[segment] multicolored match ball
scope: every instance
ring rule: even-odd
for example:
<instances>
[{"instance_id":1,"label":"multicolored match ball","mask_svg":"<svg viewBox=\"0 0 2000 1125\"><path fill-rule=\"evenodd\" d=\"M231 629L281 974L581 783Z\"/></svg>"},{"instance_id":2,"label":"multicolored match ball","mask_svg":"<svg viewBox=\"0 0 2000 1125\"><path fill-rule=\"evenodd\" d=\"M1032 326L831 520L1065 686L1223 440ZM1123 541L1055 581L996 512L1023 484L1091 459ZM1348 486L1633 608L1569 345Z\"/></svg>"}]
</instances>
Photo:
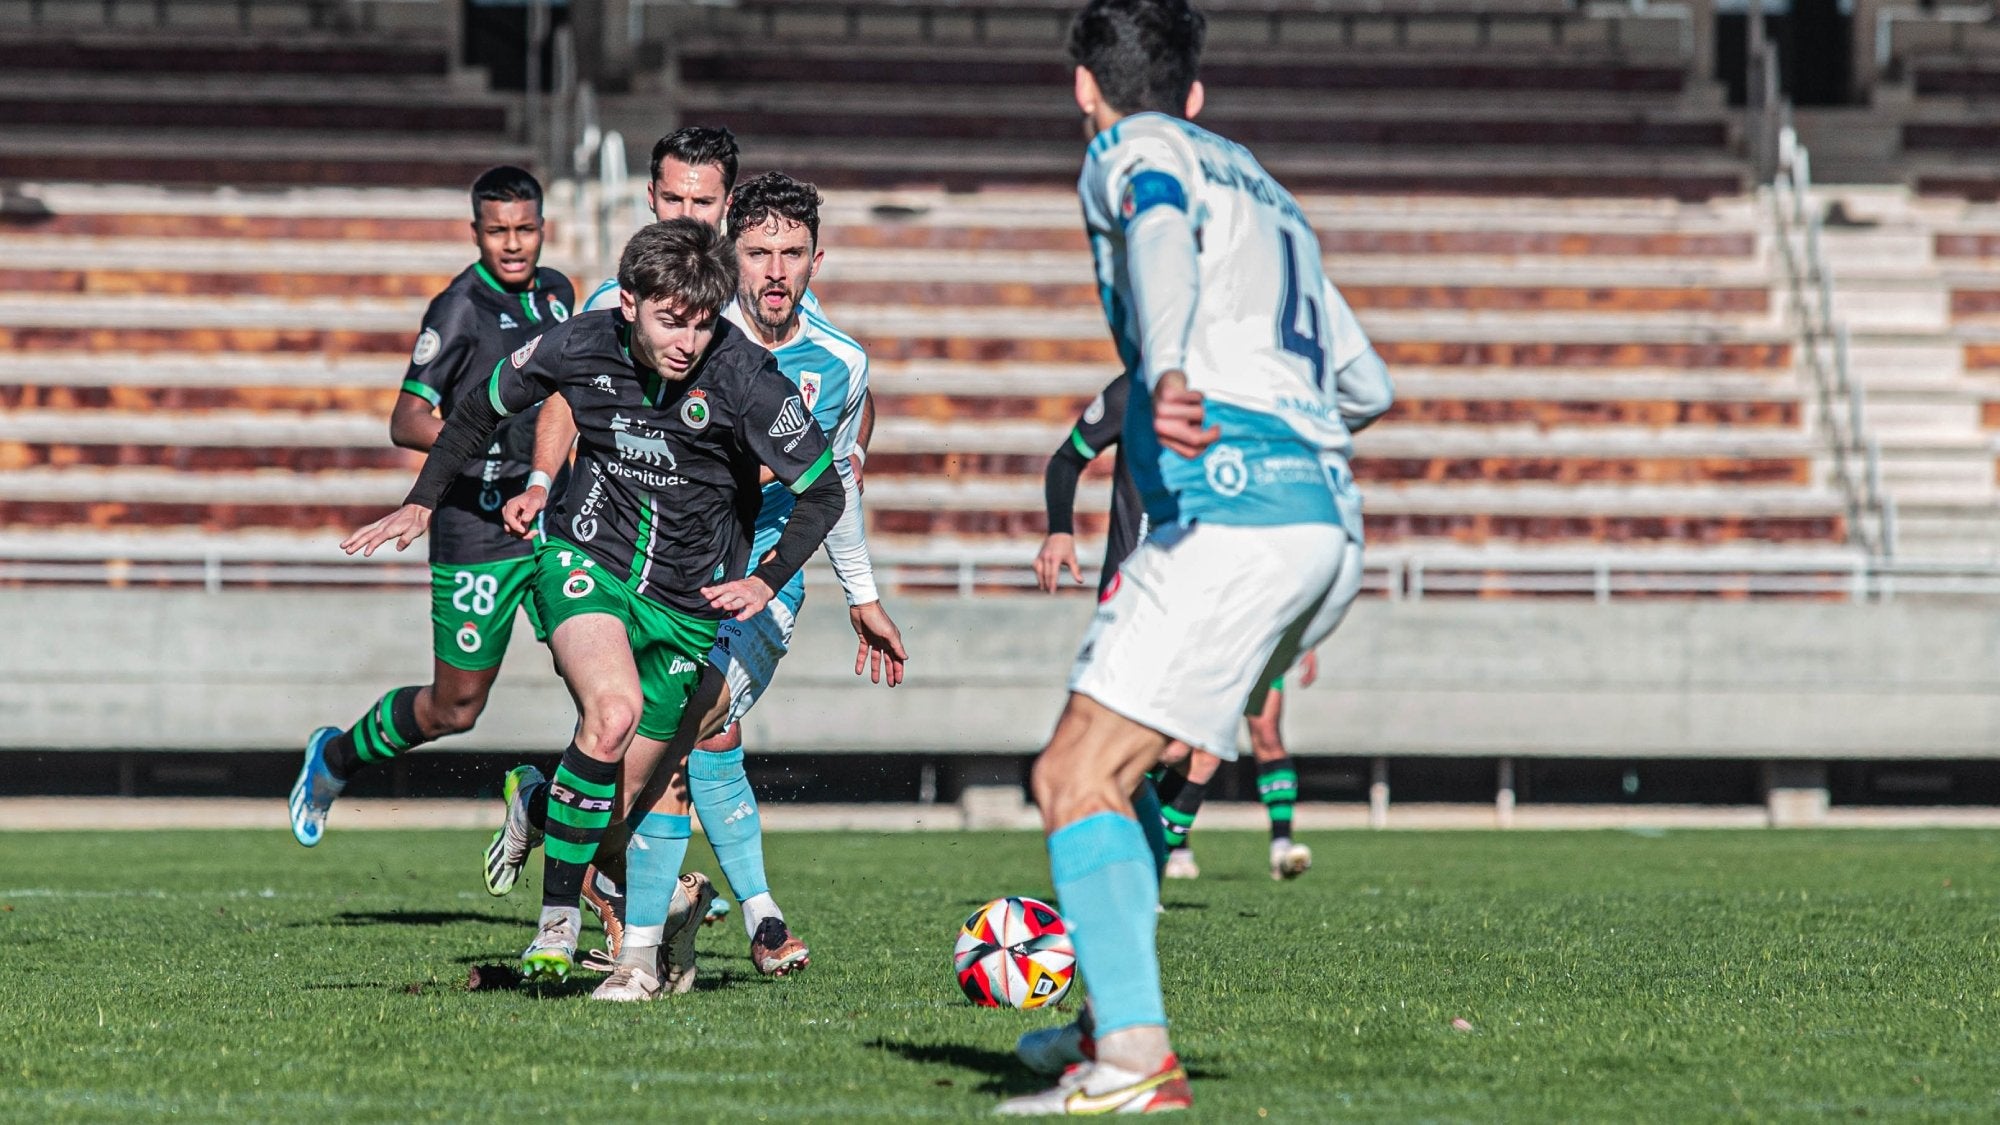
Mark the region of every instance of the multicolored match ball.
<instances>
[{"instance_id":1,"label":"multicolored match ball","mask_svg":"<svg viewBox=\"0 0 2000 1125\"><path fill-rule=\"evenodd\" d=\"M955 966L960 986L968 998L980 1006L1031 1009L1057 1004L1067 994L1075 975L1075 954L1065 922L1053 907L1036 899L1018 896L996 899L973 913L963 924L955 949Z\"/></svg>"}]
</instances>

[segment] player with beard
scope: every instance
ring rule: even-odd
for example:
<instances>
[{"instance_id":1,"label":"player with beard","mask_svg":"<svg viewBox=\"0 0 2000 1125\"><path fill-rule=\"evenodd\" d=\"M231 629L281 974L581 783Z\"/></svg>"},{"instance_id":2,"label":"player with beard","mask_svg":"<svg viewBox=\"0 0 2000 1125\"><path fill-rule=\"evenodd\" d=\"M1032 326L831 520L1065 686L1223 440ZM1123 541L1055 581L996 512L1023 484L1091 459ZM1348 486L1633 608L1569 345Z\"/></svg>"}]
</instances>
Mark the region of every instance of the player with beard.
<instances>
[{"instance_id":1,"label":"player with beard","mask_svg":"<svg viewBox=\"0 0 2000 1125\"><path fill-rule=\"evenodd\" d=\"M628 751L659 758L677 729L723 620L750 621L784 588L839 518L845 503L831 448L769 353L719 315L736 291L736 255L717 231L692 219L646 226L628 244L620 260L621 309L581 315L524 346L495 368L486 393L447 424L404 507L346 539L345 550L369 552L392 540L405 547L424 532L443 488L501 421L555 394L564 397L579 429L578 479L549 512L547 536L538 550L535 591L560 668L583 714L555 777L510 800L509 829L546 834L542 910L535 938L522 956L522 976L531 983L563 979L573 966L580 928L578 902L584 875L609 824L629 809L639 787L618 784ZM621 963L592 995L601 1000L645 1000L693 986L692 931L711 891L701 877L678 878L691 833L687 817L653 814L635 824L627 855L628 924ZM793 514L768 556L749 558L764 468L795 496ZM678 884L694 909L670 936L668 909ZM686 947L679 974L664 971L658 951L670 938Z\"/></svg>"}]
</instances>

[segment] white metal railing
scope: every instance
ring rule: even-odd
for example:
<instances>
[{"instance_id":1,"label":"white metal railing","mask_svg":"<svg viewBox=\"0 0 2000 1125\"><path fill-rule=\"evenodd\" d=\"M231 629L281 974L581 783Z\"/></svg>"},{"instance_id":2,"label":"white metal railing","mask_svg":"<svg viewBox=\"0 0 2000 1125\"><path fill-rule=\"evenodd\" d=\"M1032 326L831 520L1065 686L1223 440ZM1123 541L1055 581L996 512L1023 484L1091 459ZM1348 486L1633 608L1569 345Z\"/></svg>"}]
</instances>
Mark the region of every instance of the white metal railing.
<instances>
[{"instance_id":1,"label":"white metal railing","mask_svg":"<svg viewBox=\"0 0 2000 1125\"><path fill-rule=\"evenodd\" d=\"M1793 598L1872 602L1911 596L2000 597L2000 561L1894 561L1850 553L1788 558L1763 554L1497 554L1383 550L1367 557L1362 592L1398 601L1470 596L1587 598L1599 603L1649 597ZM199 587L215 594L229 588L425 587L431 580L422 557L343 558L316 544L272 558L234 552L218 546L124 550L115 558L108 549L48 547L0 549L0 584L135 587L162 586ZM973 596L1029 592L1035 583L1026 552L1012 549L876 551L877 580L898 589ZM831 570L817 559L807 570L810 583L834 582ZM1095 588L1095 567L1086 567L1084 589Z\"/></svg>"},{"instance_id":2,"label":"white metal railing","mask_svg":"<svg viewBox=\"0 0 2000 1125\"><path fill-rule=\"evenodd\" d=\"M1875 65L1878 73L1887 73L1896 59L1893 37L1896 23L1952 24L1966 26L1984 25L1995 17L1995 8L1991 3L1946 7L1932 3L1920 6L1880 8L1876 14L1875 41Z\"/></svg>"},{"instance_id":3,"label":"white metal railing","mask_svg":"<svg viewBox=\"0 0 2000 1125\"><path fill-rule=\"evenodd\" d=\"M1786 276L1789 314L1796 332L1801 365L1811 382L1817 424L1830 451L1835 482L1845 504L1850 540L1878 559L1893 558L1896 545L1895 502L1883 490L1879 443L1869 435L1865 390L1850 363L1848 331L1834 313L1832 275L1822 250L1822 211L1812 199L1811 157L1788 122L1777 130L1775 172L1769 187L1777 244Z\"/></svg>"}]
</instances>

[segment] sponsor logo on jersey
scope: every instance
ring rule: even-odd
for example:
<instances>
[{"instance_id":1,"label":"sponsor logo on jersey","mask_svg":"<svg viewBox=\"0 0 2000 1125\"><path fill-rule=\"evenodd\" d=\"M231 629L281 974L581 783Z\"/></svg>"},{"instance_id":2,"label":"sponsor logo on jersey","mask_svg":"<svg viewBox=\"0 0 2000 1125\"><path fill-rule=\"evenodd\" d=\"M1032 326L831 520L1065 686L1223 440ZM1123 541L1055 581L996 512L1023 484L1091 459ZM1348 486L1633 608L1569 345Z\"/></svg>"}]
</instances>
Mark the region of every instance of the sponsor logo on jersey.
<instances>
[{"instance_id":1,"label":"sponsor logo on jersey","mask_svg":"<svg viewBox=\"0 0 2000 1125\"><path fill-rule=\"evenodd\" d=\"M500 312L498 325L501 330L518 329L520 326L508 312Z\"/></svg>"},{"instance_id":2,"label":"sponsor logo on jersey","mask_svg":"<svg viewBox=\"0 0 2000 1125\"><path fill-rule=\"evenodd\" d=\"M595 389L604 393L615 393L615 388L609 375L600 374L593 378L590 385Z\"/></svg>"},{"instance_id":3,"label":"sponsor logo on jersey","mask_svg":"<svg viewBox=\"0 0 2000 1125\"><path fill-rule=\"evenodd\" d=\"M548 303L551 314L558 323L566 321L570 315L570 311L562 301L554 297L550 297Z\"/></svg>"},{"instance_id":4,"label":"sponsor logo on jersey","mask_svg":"<svg viewBox=\"0 0 2000 1125\"><path fill-rule=\"evenodd\" d=\"M667 675L676 676L691 673L697 670L697 664L680 656L676 656L672 659Z\"/></svg>"},{"instance_id":5,"label":"sponsor logo on jersey","mask_svg":"<svg viewBox=\"0 0 2000 1125\"><path fill-rule=\"evenodd\" d=\"M455 640L459 648L464 652L468 654L476 653L483 645L483 640L477 628L475 623L469 621L462 624L455 634Z\"/></svg>"},{"instance_id":6,"label":"sponsor logo on jersey","mask_svg":"<svg viewBox=\"0 0 2000 1125\"><path fill-rule=\"evenodd\" d=\"M798 398L794 397L789 399L767 431L768 436L783 438L803 433L810 423L809 416Z\"/></svg>"},{"instance_id":7,"label":"sponsor logo on jersey","mask_svg":"<svg viewBox=\"0 0 2000 1125\"><path fill-rule=\"evenodd\" d=\"M1106 406L1103 394L1099 393L1092 401L1083 414L1083 419L1086 424L1094 425L1102 420L1105 414Z\"/></svg>"},{"instance_id":8,"label":"sponsor logo on jersey","mask_svg":"<svg viewBox=\"0 0 2000 1125\"><path fill-rule=\"evenodd\" d=\"M691 392L690 397L682 404L679 414L682 422L690 428L698 431L706 428L710 421L710 411L704 397L700 397L700 391Z\"/></svg>"},{"instance_id":9,"label":"sponsor logo on jersey","mask_svg":"<svg viewBox=\"0 0 2000 1125\"><path fill-rule=\"evenodd\" d=\"M609 425L614 434L615 445L622 459L652 466L663 466L677 470L677 462L662 433L641 428L641 424L618 413Z\"/></svg>"},{"instance_id":10,"label":"sponsor logo on jersey","mask_svg":"<svg viewBox=\"0 0 2000 1125\"><path fill-rule=\"evenodd\" d=\"M542 337L538 335L511 354L511 364L517 369L523 368L533 355Z\"/></svg>"},{"instance_id":11,"label":"sponsor logo on jersey","mask_svg":"<svg viewBox=\"0 0 2000 1125\"><path fill-rule=\"evenodd\" d=\"M802 399L807 410L812 410L815 406L821 390L824 376L820 373L811 371L801 372L798 384Z\"/></svg>"},{"instance_id":12,"label":"sponsor logo on jersey","mask_svg":"<svg viewBox=\"0 0 2000 1125\"><path fill-rule=\"evenodd\" d=\"M436 359L442 348L441 337L435 329L426 327L419 336L412 353L412 363L419 366L426 365Z\"/></svg>"},{"instance_id":13,"label":"sponsor logo on jersey","mask_svg":"<svg viewBox=\"0 0 2000 1125\"><path fill-rule=\"evenodd\" d=\"M1244 492L1249 482L1249 475L1241 449L1233 446L1219 446L1209 450L1205 460L1206 478L1211 488L1219 495L1226 498L1238 496Z\"/></svg>"},{"instance_id":14,"label":"sponsor logo on jersey","mask_svg":"<svg viewBox=\"0 0 2000 1125\"><path fill-rule=\"evenodd\" d=\"M572 518L571 529L574 536L580 541L587 542L594 540L600 530L600 521L593 517L588 517L580 514Z\"/></svg>"},{"instance_id":15,"label":"sponsor logo on jersey","mask_svg":"<svg viewBox=\"0 0 2000 1125\"><path fill-rule=\"evenodd\" d=\"M724 564L718 563L713 572L713 580L718 582L722 581L726 573L726 569Z\"/></svg>"},{"instance_id":16,"label":"sponsor logo on jersey","mask_svg":"<svg viewBox=\"0 0 2000 1125\"><path fill-rule=\"evenodd\" d=\"M572 599L584 598L595 590L594 578L583 570L579 569L572 572L563 584L562 590L565 596Z\"/></svg>"}]
</instances>

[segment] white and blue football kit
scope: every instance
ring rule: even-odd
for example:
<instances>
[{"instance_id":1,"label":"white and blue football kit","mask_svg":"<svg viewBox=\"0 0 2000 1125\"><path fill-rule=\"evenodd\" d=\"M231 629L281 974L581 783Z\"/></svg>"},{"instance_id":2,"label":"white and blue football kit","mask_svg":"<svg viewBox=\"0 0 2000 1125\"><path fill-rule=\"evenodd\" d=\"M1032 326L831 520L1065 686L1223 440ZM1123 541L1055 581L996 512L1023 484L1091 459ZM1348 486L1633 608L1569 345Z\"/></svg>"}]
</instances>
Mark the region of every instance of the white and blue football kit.
<instances>
[{"instance_id":1,"label":"white and blue football kit","mask_svg":"<svg viewBox=\"0 0 2000 1125\"><path fill-rule=\"evenodd\" d=\"M1139 723L1226 759L1234 759L1238 717L1260 710L1268 683L1333 631L1359 587L1362 507L1349 465L1353 430L1387 411L1392 395L1387 372L1341 296L1323 274L1316 234L1294 198L1271 178L1247 149L1178 118L1146 112L1125 118L1090 144L1079 187L1105 312L1133 384L1122 442L1152 530L1105 592L1071 675L1070 688ZM1164 449L1153 431L1152 393L1162 374L1178 370L1205 400L1205 423L1221 436L1196 459Z\"/></svg>"},{"instance_id":2,"label":"white and blue football kit","mask_svg":"<svg viewBox=\"0 0 2000 1125\"><path fill-rule=\"evenodd\" d=\"M824 432L835 456L833 464L846 492L847 508L826 540L826 551L851 607L878 600L865 534L861 497L850 459L857 450L868 377L867 357L859 344L833 326L819 310L817 301L802 300L798 330L791 340L772 351L781 371L796 385L813 422ZM797 613L806 595L802 572L792 578L762 612L746 622L724 620L709 661L724 675L731 693L727 724L739 721L765 692L791 642ZM754 531L750 568L775 546L790 516L795 498L780 483L765 486ZM748 331L740 305L732 301L723 315Z\"/></svg>"}]
</instances>

